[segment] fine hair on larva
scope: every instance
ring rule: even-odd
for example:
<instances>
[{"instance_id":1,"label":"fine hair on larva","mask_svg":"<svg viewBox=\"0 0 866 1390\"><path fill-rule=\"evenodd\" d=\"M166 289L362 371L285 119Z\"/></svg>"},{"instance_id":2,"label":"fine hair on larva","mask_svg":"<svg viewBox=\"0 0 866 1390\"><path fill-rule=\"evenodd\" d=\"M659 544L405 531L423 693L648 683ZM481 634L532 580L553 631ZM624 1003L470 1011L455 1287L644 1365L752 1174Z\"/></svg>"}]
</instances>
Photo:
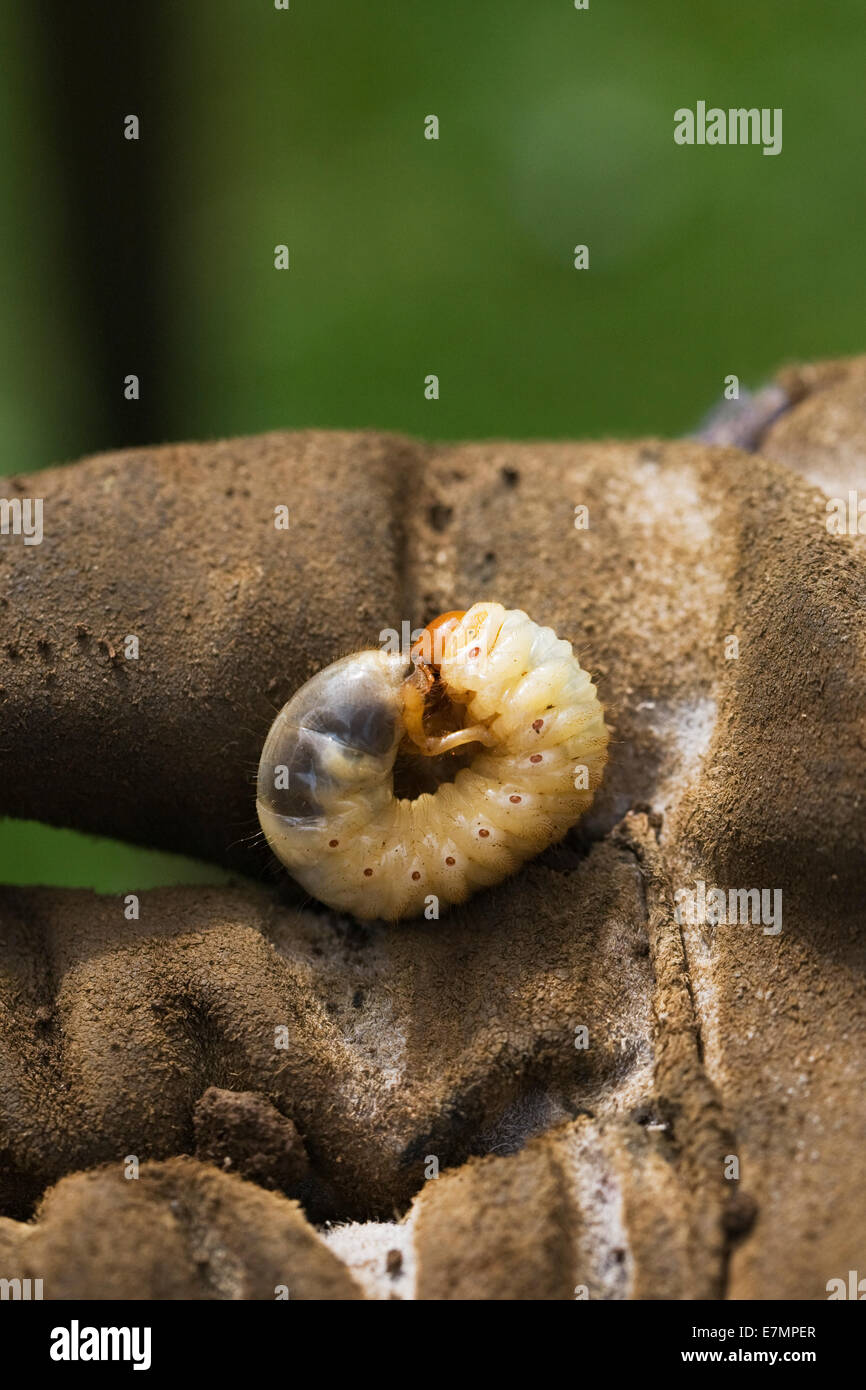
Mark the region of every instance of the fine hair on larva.
<instances>
[{"instance_id":1,"label":"fine hair on larva","mask_svg":"<svg viewBox=\"0 0 866 1390\"><path fill-rule=\"evenodd\" d=\"M397 920L458 903L480 888L495 884L564 835L588 808L603 775L609 734L594 684L573 653L571 644L518 610L483 601L464 612L447 613L429 625L408 662L402 654L373 649L350 655L321 670L300 688L278 714L264 744L257 777L257 812L271 849L305 890L332 908L365 919ZM452 780L410 799L395 796L394 765L401 747L433 758L470 746L474 755Z\"/></svg>"}]
</instances>

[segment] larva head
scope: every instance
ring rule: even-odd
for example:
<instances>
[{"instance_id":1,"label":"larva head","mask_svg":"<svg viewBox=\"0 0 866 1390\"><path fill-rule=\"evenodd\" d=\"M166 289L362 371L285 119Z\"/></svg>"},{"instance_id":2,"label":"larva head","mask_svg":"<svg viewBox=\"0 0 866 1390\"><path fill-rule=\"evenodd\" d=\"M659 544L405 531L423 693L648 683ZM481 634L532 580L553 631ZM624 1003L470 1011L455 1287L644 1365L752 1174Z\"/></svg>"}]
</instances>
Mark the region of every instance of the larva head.
<instances>
[{"instance_id":1,"label":"larva head","mask_svg":"<svg viewBox=\"0 0 866 1390\"><path fill-rule=\"evenodd\" d=\"M423 667L429 667L435 670L439 668L447 641L460 624L466 615L464 610L452 610L438 616L424 628L419 639L412 647L410 655L414 663Z\"/></svg>"},{"instance_id":2,"label":"larva head","mask_svg":"<svg viewBox=\"0 0 866 1390\"><path fill-rule=\"evenodd\" d=\"M403 685L403 715L407 738L414 747L429 756L454 751L465 744L478 741L488 744L493 741L489 731L476 723L465 724L466 692L472 690L472 685L461 681L461 671L468 660L470 672L483 681L484 663L472 660L495 643L505 611L500 605L479 604L467 611L453 610L443 614L426 626L411 652L415 669Z\"/></svg>"},{"instance_id":3,"label":"larva head","mask_svg":"<svg viewBox=\"0 0 866 1390\"><path fill-rule=\"evenodd\" d=\"M410 653L413 669L404 682L402 694L404 728L409 745L429 755L438 744L430 738L427 722L432 711L438 706L441 714L441 696L443 688L439 679L439 668L445 643L464 616L464 611L452 610L441 615L428 624L412 647Z\"/></svg>"},{"instance_id":4,"label":"larva head","mask_svg":"<svg viewBox=\"0 0 866 1390\"><path fill-rule=\"evenodd\" d=\"M349 799L378 786L389 787L391 771L402 732L400 691L407 665L399 656L373 650L351 655L323 669L302 686L278 714L264 744L257 777L257 810L265 833L277 853L280 822L315 821L332 814Z\"/></svg>"}]
</instances>

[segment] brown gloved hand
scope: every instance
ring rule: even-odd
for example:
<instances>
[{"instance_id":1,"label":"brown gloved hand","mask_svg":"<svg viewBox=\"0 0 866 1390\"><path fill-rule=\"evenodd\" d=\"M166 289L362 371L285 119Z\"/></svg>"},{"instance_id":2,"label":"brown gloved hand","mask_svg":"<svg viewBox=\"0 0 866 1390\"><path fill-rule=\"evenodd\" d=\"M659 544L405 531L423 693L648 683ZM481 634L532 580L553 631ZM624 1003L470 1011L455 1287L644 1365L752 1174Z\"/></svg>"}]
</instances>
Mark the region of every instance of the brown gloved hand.
<instances>
[{"instance_id":1,"label":"brown gloved hand","mask_svg":"<svg viewBox=\"0 0 866 1390\"><path fill-rule=\"evenodd\" d=\"M121 900L50 890L3 891L0 1184L4 1212L22 1218L47 1185L78 1169L155 1158L194 1150L194 1106L208 1087L255 1093L300 1132L311 1168L296 1190L312 1220L390 1218L420 1192L409 1220L420 1296L571 1296L579 1284L596 1296L825 1297L825 1280L856 1266L866 1215L855 1181L860 1144L853 1121L838 1125L862 1059L864 691L862 654L866 568L859 539L828 534L824 498L800 476L821 434L821 401L833 407L823 477L843 455L848 478L866 451L856 364L792 377L801 397L760 434L760 456L692 441L432 447L375 435L284 435L112 455L0 486L0 494L44 498L44 543L0 547L0 726L4 751L0 810L207 857L267 877L270 862L256 843L252 777L272 712L318 667L398 626L489 596L524 609L569 639L597 678L614 736L604 787L580 829L513 878L438 921L365 928L321 909L291 888L171 889L141 895L139 920L127 921ZM784 925L777 936L753 926L676 924L675 895L696 884L783 891ZM622 1254L604 1248L601 1202L622 1202ZM574 530L575 505L589 507L589 529ZM274 527L275 507L289 507L289 530ZM537 1229L573 1232L538 1246ZM123 655L128 635L138 637L138 659Z\"/></svg>"}]
</instances>

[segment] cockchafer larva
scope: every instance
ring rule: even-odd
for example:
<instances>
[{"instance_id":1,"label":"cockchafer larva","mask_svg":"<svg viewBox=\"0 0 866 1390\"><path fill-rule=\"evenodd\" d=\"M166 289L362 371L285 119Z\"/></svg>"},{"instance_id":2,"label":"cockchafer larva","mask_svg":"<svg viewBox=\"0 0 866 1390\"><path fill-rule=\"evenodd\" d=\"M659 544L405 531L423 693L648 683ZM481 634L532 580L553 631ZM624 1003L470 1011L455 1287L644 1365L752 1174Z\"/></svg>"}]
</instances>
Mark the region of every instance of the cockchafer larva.
<instances>
[{"instance_id":1,"label":"cockchafer larva","mask_svg":"<svg viewBox=\"0 0 866 1390\"><path fill-rule=\"evenodd\" d=\"M595 687L573 653L571 644L520 611L479 602L467 611L445 614L427 626L410 659L382 650L365 650L337 661L305 683L279 713L267 736L258 771L257 812L268 843L300 884L323 903L361 918L397 919L420 914L433 899L442 906L459 902L476 890L496 883L565 834L590 805L606 763L608 734ZM394 795L394 766L400 747L434 758L471 743L479 746L470 762L435 790L407 800Z\"/></svg>"}]
</instances>

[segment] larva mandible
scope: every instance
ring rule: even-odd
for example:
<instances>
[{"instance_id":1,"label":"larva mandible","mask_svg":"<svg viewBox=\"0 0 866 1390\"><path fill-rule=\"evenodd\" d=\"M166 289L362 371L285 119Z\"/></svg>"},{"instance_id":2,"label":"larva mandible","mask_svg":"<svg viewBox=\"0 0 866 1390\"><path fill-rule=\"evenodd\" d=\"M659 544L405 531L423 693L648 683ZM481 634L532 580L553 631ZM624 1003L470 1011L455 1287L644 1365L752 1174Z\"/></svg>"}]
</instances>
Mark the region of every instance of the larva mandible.
<instances>
[{"instance_id":1,"label":"larva mandible","mask_svg":"<svg viewBox=\"0 0 866 1390\"><path fill-rule=\"evenodd\" d=\"M608 733L595 687L566 642L519 610L507 610L497 603L477 603L466 612L446 614L427 627L408 664L404 656L380 650L363 651L336 661L306 682L279 713L267 736L258 770L257 813L269 845L299 883L323 903L361 918L397 919L420 914L432 894L442 906L459 902L478 889L498 882L563 835L587 809L600 782L607 755ZM469 743L480 745L471 762L450 781L411 800L395 797L393 771L401 744L433 758Z\"/></svg>"}]
</instances>

